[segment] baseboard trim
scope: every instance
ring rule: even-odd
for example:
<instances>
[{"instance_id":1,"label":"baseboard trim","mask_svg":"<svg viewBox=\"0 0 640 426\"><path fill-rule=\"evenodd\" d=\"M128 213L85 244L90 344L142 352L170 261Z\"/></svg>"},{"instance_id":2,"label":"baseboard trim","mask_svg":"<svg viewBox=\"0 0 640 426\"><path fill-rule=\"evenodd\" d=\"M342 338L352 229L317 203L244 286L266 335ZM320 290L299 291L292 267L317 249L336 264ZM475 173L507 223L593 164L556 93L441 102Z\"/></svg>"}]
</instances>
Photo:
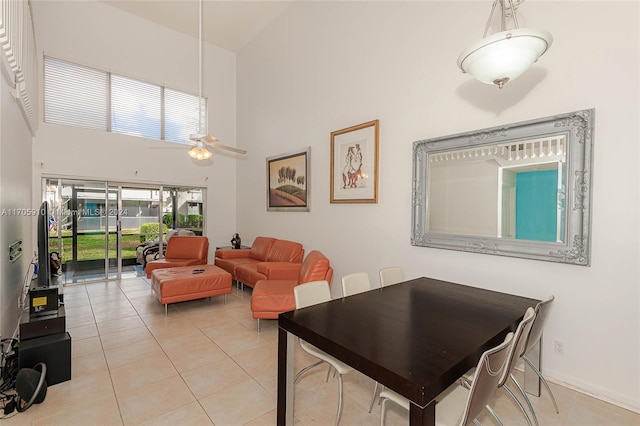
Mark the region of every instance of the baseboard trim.
<instances>
[{"instance_id":1,"label":"baseboard trim","mask_svg":"<svg viewBox=\"0 0 640 426\"><path fill-rule=\"evenodd\" d=\"M640 414L640 406L634 406L633 401L627 402L618 400L606 395L600 393L596 393L592 391L557 378L551 375L545 374L544 376L547 381L574 391L594 398L630 411L635 413ZM519 372L524 373L524 370L522 366L515 367Z\"/></svg>"}]
</instances>

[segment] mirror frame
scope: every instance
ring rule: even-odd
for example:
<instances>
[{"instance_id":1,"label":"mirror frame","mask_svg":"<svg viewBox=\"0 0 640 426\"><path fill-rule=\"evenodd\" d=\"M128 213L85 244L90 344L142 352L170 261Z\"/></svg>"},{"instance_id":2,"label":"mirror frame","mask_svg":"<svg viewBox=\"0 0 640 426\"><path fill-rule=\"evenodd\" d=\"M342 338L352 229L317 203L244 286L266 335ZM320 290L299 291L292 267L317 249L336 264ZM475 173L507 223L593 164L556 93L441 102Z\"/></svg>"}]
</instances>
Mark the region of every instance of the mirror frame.
<instances>
[{"instance_id":1,"label":"mirror frame","mask_svg":"<svg viewBox=\"0 0 640 426\"><path fill-rule=\"evenodd\" d=\"M515 257L588 266L590 265L590 243L593 139L595 108L578 111L522 122L413 142L413 180L411 245L418 246ZM448 151L530 140L554 135L565 135L567 139L567 151L565 197L565 237L563 242L552 242L463 235L429 232L428 165L428 154L443 153Z\"/></svg>"}]
</instances>

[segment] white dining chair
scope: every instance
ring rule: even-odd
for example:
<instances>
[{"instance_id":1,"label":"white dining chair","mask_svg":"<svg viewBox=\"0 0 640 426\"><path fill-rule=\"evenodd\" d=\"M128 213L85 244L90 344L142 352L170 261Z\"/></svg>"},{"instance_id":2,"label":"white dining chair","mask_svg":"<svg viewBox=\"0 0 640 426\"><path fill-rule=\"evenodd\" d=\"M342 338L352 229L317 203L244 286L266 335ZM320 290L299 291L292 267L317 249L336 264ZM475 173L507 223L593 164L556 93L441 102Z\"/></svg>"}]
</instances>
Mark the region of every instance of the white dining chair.
<instances>
[{"instance_id":1,"label":"white dining chair","mask_svg":"<svg viewBox=\"0 0 640 426\"><path fill-rule=\"evenodd\" d=\"M339 385L339 402L335 424L338 425L341 417L343 400L343 375L353 371L353 368L303 340L299 338L299 344L304 351L318 359L319 361L301 370L294 378L294 383L298 380L301 375L313 367L322 363L326 363L338 373ZM301 284L294 287L294 293L296 309L300 309L321 303L331 301L331 297L329 285L328 281L314 281L307 283Z\"/></svg>"},{"instance_id":2,"label":"white dining chair","mask_svg":"<svg viewBox=\"0 0 640 426\"><path fill-rule=\"evenodd\" d=\"M557 414L560 412L555 398L550 388L548 383L541 372L526 355L541 339L544 326L547 317L552 303L554 299L553 295L547 299L537 304L535 309L536 315L527 342L526 347L521 357L524 362L527 363L538 376L542 382L550 396L555 408ZM525 392L524 396L531 410L533 410L532 405ZM513 378L519 388L523 387Z\"/></svg>"},{"instance_id":3,"label":"white dining chair","mask_svg":"<svg viewBox=\"0 0 640 426\"><path fill-rule=\"evenodd\" d=\"M493 397L498 387L498 383L507 367L507 359L509 350L513 347L513 333L509 333L501 344L483 353L476 368L477 373L475 380L468 389L457 382L437 397L435 409L436 425L443 426L465 426L473 424L480 425L476 419ZM379 394L382 401L381 420L381 426L385 424L386 403L390 400L409 411L410 408L410 400L387 388Z\"/></svg>"},{"instance_id":4,"label":"white dining chair","mask_svg":"<svg viewBox=\"0 0 640 426\"><path fill-rule=\"evenodd\" d=\"M380 282L381 287L387 286L400 283L404 281L403 273L401 267L386 267L379 270Z\"/></svg>"},{"instance_id":5,"label":"white dining chair","mask_svg":"<svg viewBox=\"0 0 640 426\"><path fill-rule=\"evenodd\" d=\"M531 426L531 421L524 407L515 394L507 384L510 377L513 380L521 393L524 394L524 390L514 378L512 373L517 363L524 352L532 326L536 316L534 308L530 307L526 311L514 334L513 341L513 345L508 354L507 365L505 370L498 384L498 388L503 388L516 404L519 408L529 425ZM463 380L470 386L475 379L478 370L472 369L463 376ZM485 407L498 423L502 424L498 416L489 404ZM537 419L530 403L527 398L527 402L532 413L536 425L538 425Z\"/></svg>"},{"instance_id":6,"label":"white dining chair","mask_svg":"<svg viewBox=\"0 0 640 426\"><path fill-rule=\"evenodd\" d=\"M371 290L371 286L368 274L365 272L357 272L359 273L354 273L343 276L341 280L342 282L343 296L345 297L353 295Z\"/></svg>"}]
</instances>

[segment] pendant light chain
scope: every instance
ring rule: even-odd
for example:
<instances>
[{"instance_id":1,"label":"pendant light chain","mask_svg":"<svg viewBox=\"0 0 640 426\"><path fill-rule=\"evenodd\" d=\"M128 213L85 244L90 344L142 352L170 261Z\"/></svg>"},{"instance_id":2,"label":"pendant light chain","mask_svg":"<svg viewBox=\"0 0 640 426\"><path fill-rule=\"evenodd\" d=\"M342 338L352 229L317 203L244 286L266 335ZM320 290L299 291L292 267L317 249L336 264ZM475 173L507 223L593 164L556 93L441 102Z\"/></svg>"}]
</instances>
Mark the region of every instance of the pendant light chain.
<instances>
[{"instance_id":1,"label":"pendant light chain","mask_svg":"<svg viewBox=\"0 0 640 426\"><path fill-rule=\"evenodd\" d=\"M506 31L506 17L512 17L514 24L514 29L518 29L519 25L516 14L516 8L519 3L517 3L514 6L513 0L508 0L509 4L509 8L505 8L505 0L494 0L486 25L483 37L484 38L487 36L490 26L494 12L498 3L500 4L501 14L501 18L500 31ZM509 15L508 10L512 10Z\"/></svg>"}]
</instances>

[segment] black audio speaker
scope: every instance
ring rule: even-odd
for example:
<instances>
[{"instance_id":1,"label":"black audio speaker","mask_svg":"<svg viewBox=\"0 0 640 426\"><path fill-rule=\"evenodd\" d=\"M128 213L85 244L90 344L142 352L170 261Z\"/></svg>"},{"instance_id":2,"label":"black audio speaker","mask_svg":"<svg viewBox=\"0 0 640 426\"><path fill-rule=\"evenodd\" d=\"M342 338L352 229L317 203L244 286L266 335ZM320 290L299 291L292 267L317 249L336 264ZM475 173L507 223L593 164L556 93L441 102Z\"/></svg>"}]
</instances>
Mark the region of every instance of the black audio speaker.
<instances>
[{"instance_id":1,"label":"black audio speaker","mask_svg":"<svg viewBox=\"0 0 640 426\"><path fill-rule=\"evenodd\" d=\"M72 379L71 378L71 337L68 332L30 339L25 341L21 341L19 345L19 362L20 368L32 368L39 363L43 363L47 365L46 380L49 386Z\"/></svg>"}]
</instances>

